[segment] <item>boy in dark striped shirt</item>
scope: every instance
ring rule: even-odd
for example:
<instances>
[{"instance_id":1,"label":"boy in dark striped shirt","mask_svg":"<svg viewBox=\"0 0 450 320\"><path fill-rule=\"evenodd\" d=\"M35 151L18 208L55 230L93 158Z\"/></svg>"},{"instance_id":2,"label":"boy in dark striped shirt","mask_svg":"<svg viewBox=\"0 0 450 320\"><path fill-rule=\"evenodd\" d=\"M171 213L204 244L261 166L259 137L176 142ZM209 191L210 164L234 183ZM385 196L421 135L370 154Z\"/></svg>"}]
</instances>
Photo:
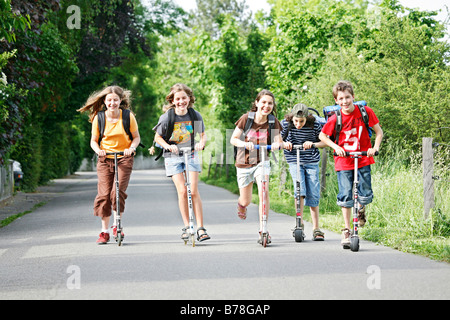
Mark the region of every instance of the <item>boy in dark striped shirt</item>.
<instances>
[{"instance_id":1,"label":"boy in dark striped shirt","mask_svg":"<svg viewBox=\"0 0 450 320\"><path fill-rule=\"evenodd\" d=\"M303 104L296 104L291 113L286 114L285 118L281 123L283 128L282 133L283 140L285 141L285 148L284 152L295 187L297 179L297 159L296 150L293 149L293 145L302 145L304 150L300 154L300 206L302 214L304 205L309 206L313 225L313 240L318 241L324 240L324 233L320 230L318 219L319 212L320 190L319 168L320 154L318 149L327 146L318 139L322 128L316 120L314 116L310 114L307 106ZM297 197L296 190L294 196Z\"/></svg>"}]
</instances>

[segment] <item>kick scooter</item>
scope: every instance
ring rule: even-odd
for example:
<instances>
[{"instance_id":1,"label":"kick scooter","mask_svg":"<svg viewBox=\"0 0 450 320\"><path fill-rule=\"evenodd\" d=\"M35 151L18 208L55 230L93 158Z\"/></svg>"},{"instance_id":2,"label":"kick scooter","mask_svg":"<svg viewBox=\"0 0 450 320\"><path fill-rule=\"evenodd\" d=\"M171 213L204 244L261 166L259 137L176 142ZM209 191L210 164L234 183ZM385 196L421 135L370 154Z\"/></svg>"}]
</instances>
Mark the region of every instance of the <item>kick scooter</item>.
<instances>
[{"instance_id":1,"label":"kick scooter","mask_svg":"<svg viewBox=\"0 0 450 320\"><path fill-rule=\"evenodd\" d=\"M255 148L260 151L260 160L262 164L262 176L261 180L262 186L262 228L259 242L264 248L270 243L269 234L267 228L267 222L266 203L265 199L267 190L267 182L265 170L266 150L271 150L271 145L255 145Z\"/></svg>"},{"instance_id":2,"label":"kick scooter","mask_svg":"<svg viewBox=\"0 0 450 320\"><path fill-rule=\"evenodd\" d=\"M186 167L185 172L185 181L186 181L185 185L187 189L188 206L189 216L189 228L185 231L188 235L188 238L184 239L185 245L190 241L193 247L195 247L195 241L194 218L194 214L192 197L191 186L189 171L189 157L191 156L192 148L191 147L179 148L179 151L184 155L185 167Z\"/></svg>"},{"instance_id":3,"label":"kick scooter","mask_svg":"<svg viewBox=\"0 0 450 320\"><path fill-rule=\"evenodd\" d=\"M352 234L350 240L350 246L344 244L344 249L351 249L351 251L355 252L359 251L359 247L358 225L358 201L357 203L358 197L358 188L359 184L358 173L358 163L359 159L363 156L367 156L367 151L359 152L348 152L347 150L346 155L354 158L354 170L353 193L353 199L354 203L353 210L353 227ZM374 155L378 155L377 151ZM338 154L334 153L335 157Z\"/></svg>"},{"instance_id":4,"label":"kick scooter","mask_svg":"<svg viewBox=\"0 0 450 320\"><path fill-rule=\"evenodd\" d=\"M115 178L115 183L116 205L116 211L114 215L114 224L116 227L116 234L115 239L119 247L120 246L121 246L123 239L121 220L120 211L120 199L119 188L118 167L118 155L124 155L124 152L115 152L113 153L106 153L106 155L114 155Z\"/></svg>"},{"instance_id":5,"label":"kick scooter","mask_svg":"<svg viewBox=\"0 0 450 320\"><path fill-rule=\"evenodd\" d=\"M300 200L301 202L300 191L300 167L301 163L300 154L301 151L306 151L303 149L303 145L293 145L293 149L297 150L296 151L297 159L297 172L296 187L295 185L296 191L296 226L293 230L293 237L295 238L295 242L301 242L305 239L305 235L302 224L302 218L301 205Z\"/></svg>"}]
</instances>

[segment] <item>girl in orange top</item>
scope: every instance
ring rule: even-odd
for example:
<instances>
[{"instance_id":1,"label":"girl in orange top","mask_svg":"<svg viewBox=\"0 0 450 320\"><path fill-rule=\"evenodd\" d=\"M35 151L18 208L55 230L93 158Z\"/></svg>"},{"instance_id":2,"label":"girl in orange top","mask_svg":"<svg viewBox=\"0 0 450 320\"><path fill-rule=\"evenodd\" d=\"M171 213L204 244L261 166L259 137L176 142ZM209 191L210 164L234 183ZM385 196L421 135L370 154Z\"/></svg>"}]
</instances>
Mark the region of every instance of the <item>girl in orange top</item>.
<instances>
[{"instance_id":1,"label":"girl in orange top","mask_svg":"<svg viewBox=\"0 0 450 320\"><path fill-rule=\"evenodd\" d=\"M83 112L89 112L90 120L92 124L91 147L98 156L97 168L98 182L98 192L94 202L94 215L102 218L102 228L97 244L106 244L110 240L109 231L109 225L111 214L111 205L116 216L117 212L116 199L114 184L114 156L106 156L106 153L117 152L124 152L124 156L119 156L118 163L120 210L121 217L125 208L125 200L127 196L126 192L132 170L134 158L133 157L137 147L140 143L140 137L136 120L132 112L130 115L130 129L133 139L131 140L123 127L122 116L122 110L130 108L130 98L131 92L120 87L116 86L110 86L98 92L93 93L88 99L84 106L76 111ZM100 144L99 143L98 113L106 108L105 115L105 128ZM117 236L117 228L113 226L113 236Z\"/></svg>"}]
</instances>

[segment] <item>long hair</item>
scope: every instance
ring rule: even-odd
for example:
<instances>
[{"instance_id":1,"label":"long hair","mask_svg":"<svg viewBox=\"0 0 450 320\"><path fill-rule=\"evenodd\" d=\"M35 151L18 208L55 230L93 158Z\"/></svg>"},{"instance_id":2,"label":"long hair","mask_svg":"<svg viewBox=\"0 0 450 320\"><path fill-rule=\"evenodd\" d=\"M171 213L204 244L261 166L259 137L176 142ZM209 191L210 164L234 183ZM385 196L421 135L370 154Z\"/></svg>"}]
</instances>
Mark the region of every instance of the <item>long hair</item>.
<instances>
[{"instance_id":1,"label":"long hair","mask_svg":"<svg viewBox=\"0 0 450 320\"><path fill-rule=\"evenodd\" d=\"M252 106L250 111L255 112L257 111L256 101L260 102L259 101L263 96L267 95L272 97L273 99L273 108L271 114L277 115L276 108L276 102L274 94L270 91L266 89L265 89L261 91L260 91L256 97L255 101L252 102Z\"/></svg>"},{"instance_id":2,"label":"long hair","mask_svg":"<svg viewBox=\"0 0 450 320\"><path fill-rule=\"evenodd\" d=\"M175 106L173 103L174 97L177 92L179 92L184 91L188 96L190 100L188 107L189 108L194 108L194 104L196 99L193 93L193 90L186 85L182 83L177 83L171 87L170 92L166 97L166 102L167 100L168 104L164 105L163 110L165 112L171 108L175 108Z\"/></svg>"},{"instance_id":3,"label":"long hair","mask_svg":"<svg viewBox=\"0 0 450 320\"><path fill-rule=\"evenodd\" d=\"M95 117L100 111L104 110L105 106L104 100L107 95L113 93L117 94L121 100L120 109L131 109L131 91L122 88L118 86L109 86L99 91L97 91L91 94L86 102L83 107L77 110L79 112L89 112L89 121L92 122Z\"/></svg>"}]
</instances>

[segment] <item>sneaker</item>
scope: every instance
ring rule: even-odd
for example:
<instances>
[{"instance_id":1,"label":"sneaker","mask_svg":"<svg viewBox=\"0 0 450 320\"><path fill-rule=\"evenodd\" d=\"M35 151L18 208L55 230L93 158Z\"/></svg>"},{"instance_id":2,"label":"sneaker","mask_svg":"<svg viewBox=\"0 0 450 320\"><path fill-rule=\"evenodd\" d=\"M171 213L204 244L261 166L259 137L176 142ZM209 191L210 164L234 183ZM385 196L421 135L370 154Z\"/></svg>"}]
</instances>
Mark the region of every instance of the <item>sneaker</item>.
<instances>
[{"instance_id":1,"label":"sneaker","mask_svg":"<svg viewBox=\"0 0 450 320\"><path fill-rule=\"evenodd\" d=\"M366 222L365 210L365 206L361 205L359 205L358 216L359 227L364 227L364 226Z\"/></svg>"},{"instance_id":2,"label":"sneaker","mask_svg":"<svg viewBox=\"0 0 450 320\"><path fill-rule=\"evenodd\" d=\"M113 226L111 227L113 230L113 236L116 240L117 242L117 226ZM124 239L124 235L123 228L121 234L122 240Z\"/></svg>"},{"instance_id":3,"label":"sneaker","mask_svg":"<svg viewBox=\"0 0 450 320\"><path fill-rule=\"evenodd\" d=\"M349 249L350 247L350 236L351 234L349 229L347 228L345 228L341 230L342 232L342 237L341 244L344 248L345 249Z\"/></svg>"},{"instance_id":4,"label":"sneaker","mask_svg":"<svg viewBox=\"0 0 450 320\"><path fill-rule=\"evenodd\" d=\"M95 242L100 245L107 244L109 242L110 238L110 237L109 233L102 232L101 234L100 232L99 239Z\"/></svg>"},{"instance_id":5,"label":"sneaker","mask_svg":"<svg viewBox=\"0 0 450 320\"><path fill-rule=\"evenodd\" d=\"M262 244L262 233L263 232L259 231L259 238L257 242L258 244ZM270 244L271 242L271 237L267 231L268 238L267 240L267 244Z\"/></svg>"}]
</instances>

